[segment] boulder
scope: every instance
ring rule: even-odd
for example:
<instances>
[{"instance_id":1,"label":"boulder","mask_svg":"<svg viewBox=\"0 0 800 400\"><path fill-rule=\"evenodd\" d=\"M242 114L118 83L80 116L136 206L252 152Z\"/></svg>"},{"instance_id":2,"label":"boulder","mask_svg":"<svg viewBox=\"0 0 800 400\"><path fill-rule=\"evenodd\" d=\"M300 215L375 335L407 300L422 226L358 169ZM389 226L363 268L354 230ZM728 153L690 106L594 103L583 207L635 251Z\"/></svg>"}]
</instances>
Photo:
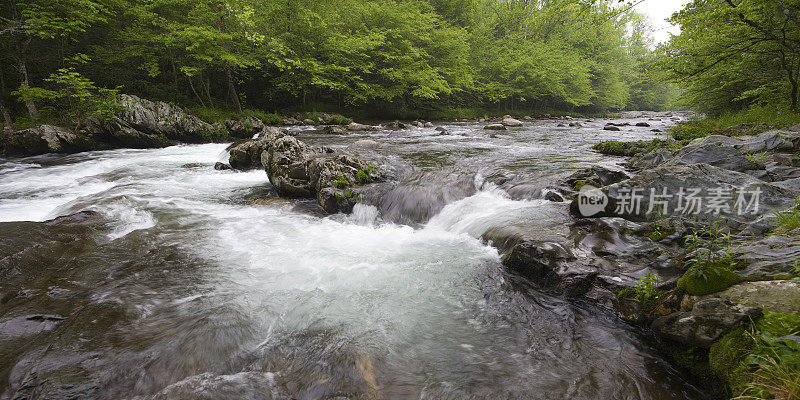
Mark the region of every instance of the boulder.
<instances>
[{"instance_id":1,"label":"boulder","mask_svg":"<svg viewBox=\"0 0 800 400\"><path fill-rule=\"evenodd\" d=\"M748 325L762 315L761 309L756 307L750 307L739 304L735 304L720 298L712 298L697 302L689 312L678 312L656 319L652 325L652 329L669 339L688 345L709 348L715 342L727 333L739 327Z\"/></svg>"},{"instance_id":2,"label":"boulder","mask_svg":"<svg viewBox=\"0 0 800 400\"><path fill-rule=\"evenodd\" d=\"M82 134L77 134L60 127L49 125L42 125L37 127L14 132L8 132L0 134L0 145L4 154L25 156L30 155L36 155L50 153L69 153L99 149L104 146L90 137Z\"/></svg>"},{"instance_id":3,"label":"boulder","mask_svg":"<svg viewBox=\"0 0 800 400\"><path fill-rule=\"evenodd\" d=\"M507 127L522 127L523 123L520 121L509 116L505 116L502 121L502 125L506 126Z\"/></svg>"},{"instance_id":4,"label":"boulder","mask_svg":"<svg viewBox=\"0 0 800 400\"><path fill-rule=\"evenodd\" d=\"M376 130L376 128L372 126L371 126L353 122L348 125L347 129L350 131L372 131Z\"/></svg>"},{"instance_id":5,"label":"boulder","mask_svg":"<svg viewBox=\"0 0 800 400\"><path fill-rule=\"evenodd\" d=\"M269 180L280 196L292 198L315 198L327 213L350 212L359 199L358 186L383 179L382 175L375 167L348 154L337 152L330 148L310 146L292 136L280 136L275 139L261 155L261 162L264 166Z\"/></svg>"},{"instance_id":6,"label":"boulder","mask_svg":"<svg viewBox=\"0 0 800 400\"><path fill-rule=\"evenodd\" d=\"M742 269L737 271L737 274L745 278L768 279L782 278L791 275L795 272L795 264L800 258L800 241L793 235L776 235L767 236L755 241L748 242L736 248L737 254L736 258L746 266Z\"/></svg>"},{"instance_id":7,"label":"boulder","mask_svg":"<svg viewBox=\"0 0 800 400\"><path fill-rule=\"evenodd\" d=\"M214 166L214 169L217 170L228 170L232 169L230 165L221 162L217 162Z\"/></svg>"},{"instance_id":8,"label":"boulder","mask_svg":"<svg viewBox=\"0 0 800 400\"><path fill-rule=\"evenodd\" d=\"M348 128L343 126L335 125L327 125L322 128L322 132L325 134L334 135L346 135L348 132Z\"/></svg>"},{"instance_id":9,"label":"boulder","mask_svg":"<svg viewBox=\"0 0 800 400\"><path fill-rule=\"evenodd\" d=\"M489 124L484 127L485 130L505 130L507 129L505 125L501 124Z\"/></svg>"},{"instance_id":10,"label":"boulder","mask_svg":"<svg viewBox=\"0 0 800 400\"><path fill-rule=\"evenodd\" d=\"M651 194L673 196L653 199L664 203L658 205L662 210L664 215L681 215L687 218L699 217L726 218L733 222L744 223L752 222L762 215L784 207L791 203L792 193L788 190L762 181L744 173L726 170L706 164L671 165L669 163L655 169L643 171L633 178L610 186L603 189L609 200L604 212L596 216L620 216L633 221L651 220L657 216L650 208ZM574 215L579 215L579 199L573 201L571 209ZM719 199L717 208L706 199L713 196ZM689 203L689 197L702 197L700 202ZM690 196L691 191L697 189L701 191L694 196ZM757 199L757 203L749 204Z\"/></svg>"},{"instance_id":11,"label":"boulder","mask_svg":"<svg viewBox=\"0 0 800 400\"><path fill-rule=\"evenodd\" d=\"M684 301L684 305L689 305L712 297L719 298L735 303L740 303L749 306L758 307L766 310L784 313L796 313L800 312L800 282L787 280L774 280L770 281L743 282L733 286L724 291L709 296L699 297L692 296Z\"/></svg>"},{"instance_id":12,"label":"boulder","mask_svg":"<svg viewBox=\"0 0 800 400\"><path fill-rule=\"evenodd\" d=\"M408 127L409 126L401 122L397 122L394 122L388 123L384 125L385 128L391 130L400 130L407 129Z\"/></svg>"},{"instance_id":13,"label":"boulder","mask_svg":"<svg viewBox=\"0 0 800 400\"><path fill-rule=\"evenodd\" d=\"M435 130L441 135L449 135L449 131L446 128L442 127L436 127Z\"/></svg>"},{"instance_id":14,"label":"boulder","mask_svg":"<svg viewBox=\"0 0 800 400\"><path fill-rule=\"evenodd\" d=\"M247 140L233 144L228 149L230 154L229 161L230 166L234 169L241 170L248 170L262 168L262 153L268 150L269 148L276 139L287 134L285 130L273 127L266 127L262 132L259 138Z\"/></svg>"},{"instance_id":15,"label":"boulder","mask_svg":"<svg viewBox=\"0 0 800 400\"><path fill-rule=\"evenodd\" d=\"M104 127L106 131L116 129L116 125L126 126L147 134L162 135L170 140L186 143L203 143L213 141L213 137L220 133L213 126L203 121L198 117L188 114L178 107L162 102L155 102L130 95L120 95L119 99L125 110L117 114L116 121Z\"/></svg>"},{"instance_id":16,"label":"boulder","mask_svg":"<svg viewBox=\"0 0 800 400\"><path fill-rule=\"evenodd\" d=\"M232 137L239 139L249 139L263 130L266 126L261 120L251 117L246 117L240 120L228 120L223 123L225 128Z\"/></svg>"},{"instance_id":17,"label":"boulder","mask_svg":"<svg viewBox=\"0 0 800 400\"><path fill-rule=\"evenodd\" d=\"M608 131L620 131L622 130L618 127L610 125L608 125L603 127L603 130Z\"/></svg>"},{"instance_id":18,"label":"boulder","mask_svg":"<svg viewBox=\"0 0 800 400\"><path fill-rule=\"evenodd\" d=\"M515 245L507 255L502 260L503 265L509 270L541 286L549 286L557 284L562 280L558 273L562 266L569 261L575 260L575 257L569 249L562 244L553 242L542 242L530 240L525 240Z\"/></svg>"},{"instance_id":19,"label":"boulder","mask_svg":"<svg viewBox=\"0 0 800 400\"><path fill-rule=\"evenodd\" d=\"M645 122L638 122L640 123L636 123L635 126L640 127L650 127L651 125L649 123Z\"/></svg>"},{"instance_id":20,"label":"boulder","mask_svg":"<svg viewBox=\"0 0 800 400\"><path fill-rule=\"evenodd\" d=\"M434 126L435 125L431 122L425 122L423 125L423 127L428 128L433 128Z\"/></svg>"},{"instance_id":21,"label":"boulder","mask_svg":"<svg viewBox=\"0 0 800 400\"><path fill-rule=\"evenodd\" d=\"M765 170L766 166L762 163L753 161L734 147L720 142L714 143L703 143L699 145L688 146L678 151L670 162L676 164L680 163L685 164L698 164L702 163L711 165L728 170L742 172L754 170Z\"/></svg>"},{"instance_id":22,"label":"boulder","mask_svg":"<svg viewBox=\"0 0 800 400\"><path fill-rule=\"evenodd\" d=\"M600 187L601 186L606 186L620 182L631 178L631 176L620 168L614 168L600 165L596 165L589 168L577 171L568 177L566 181L570 188L574 188L579 184L588 184Z\"/></svg>"}]
</instances>

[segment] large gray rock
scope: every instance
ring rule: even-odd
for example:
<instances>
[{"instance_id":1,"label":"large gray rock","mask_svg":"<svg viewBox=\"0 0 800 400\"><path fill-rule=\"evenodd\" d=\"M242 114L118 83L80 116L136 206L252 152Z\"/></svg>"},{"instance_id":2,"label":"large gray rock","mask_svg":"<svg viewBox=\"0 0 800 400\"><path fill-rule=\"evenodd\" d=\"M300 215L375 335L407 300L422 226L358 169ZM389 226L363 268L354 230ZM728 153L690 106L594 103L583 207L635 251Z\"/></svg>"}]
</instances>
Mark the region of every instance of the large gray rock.
<instances>
[{"instance_id":1,"label":"large gray rock","mask_svg":"<svg viewBox=\"0 0 800 400\"><path fill-rule=\"evenodd\" d=\"M77 152L100 147L100 144L95 141L90 137L81 134L77 134L60 127L48 125L41 125L41 126L15 132L7 132L0 135L2 139L0 146L2 146L3 153L10 155L35 155L49 153Z\"/></svg>"},{"instance_id":2,"label":"large gray rock","mask_svg":"<svg viewBox=\"0 0 800 400\"><path fill-rule=\"evenodd\" d=\"M785 235L769 235L760 240L749 242L743 245L736 247L737 257L746 267L737 271L738 275L748 278L778 278L793 274L797 260L800 260L800 241L795 236Z\"/></svg>"},{"instance_id":3,"label":"large gray rock","mask_svg":"<svg viewBox=\"0 0 800 400\"><path fill-rule=\"evenodd\" d=\"M326 147L312 147L291 136L279 136L274 139L261 154L261 160L270 181L280 196L294 198L315 198L325 211L330 213L343 212L350 212L359 199L358 186L383 179L382 174L373 166L349 154L338 152ZM366 170L368 179L364 180Z\"/></svg>"},{"instance_id":4,"label":"large gray rock","mask_svg":"<svg viewBox=\"0 0 800 400\"><path fill-rule=\"evenodd\" d=\"M268 149L277 138L288 134L285 130L273 127L265 127L259 137L234 144L228 149L230 154L229 163L233 169L242 170L247 170L263 168L262 161L262 153Z\"/></svg>"},{"instance_id":5,"label":"large gray rock","mask_svg":"<svg viewBox=\"0 0 800 400\"><path fill-rule=\"evenodd\" d=\"M178 107L162 102L155 102L130 95L120 95L119 100L125 110L119 113L115 121L109 123L105 130L113 130L120 126L126 126L148 134L162 135L168 139L185 143L199 143L210 142L217 133L217 128L192 115L188 114Z\"/></svg>"},{"instance_id":6,"label":"large gray rock","mask_svg":"<svg viewBox=\"0 0 800 400\"><path fill-rule=\"evenodd\" d=\"M71 153L94 150L118 148L157 148L179 143L195 143L224 142L233 137L243 138L252 136L264 129L264 124L257 119L248 117L237 121L229 121L211 125L177 107L163 102L155 102L130 95L120 95L119 100L124 109L108 120L93 118L84 122L78 131L47 125L11 133L7 132L0 134L0 143L4 154L15 155L36 155L54 152Z\"/></svg>"},{"instance_id":7,"label":"large gray rock","mask_svg":"<svg viewBox=\"0 0 800 400\"><path fill-rule=\"evenodd\" d=\"M717 142L719 143L707 143L697 146L688 146L677 152L673 159L669 162L673 164L707 164L727 170L742 172L753 170L765 170L765 164L754 162L740 151L733 147Z\"/></svg>"},{"instance_id":8,"label":"large gray rock","mask_svg":"<svg viewBox=\"0 0 800 400\"><path fill-rule=\"evenodd\" d=\"M765 310L792 314L800 313L800 282L787 280L773 280L770 281L743 282L733 286L726 290L712 295L701 297L692 297L683 303L696 302L714 297L724 299L734 303L738 303L761 308Z\"/></svg>"},{"instance_id":9,"label":"large gray rock","mask_svg":"<svg viewBox=\"0 0 800 400\"><path fill-rule=\"evenodd\" d=\"M502 121L502 125L503 125L507 127L519 127L524 126L522 122L509 116L505 116Z\"/></svg>"},{"instance_id":10,"label":"large gray rock","mask_svg":"<svg viewBox=\"0 0 800 400\"><path fill-rule=\"evenodd\" d=\"M350 131L372 131L377 130L377 128L373 126L366 125L353 122L353 123L349 124L347 128Z\"/></svg>"},{"instance_id":11,"label":"large gray rock","mask_svg":"<svg viewBox=\"0 0 800 400\"><path fill-rule=\"evenodd\" d=\"M506 268L524 277L541 286L549 286L554 285L561 281L559 272L566 263L576 259L570 249L563 244L552 242L543 242L527 240L515 245L502 261Z\"/></svg>"},{"instance_id":12,"label":"large gray rock","mask_svg":"<svg viewBox=\"0 0 800 400\"><path fill-rule=\"evenodd\" d=\"M643 171L634 178L615 184L603 189L609 199L605 211L593 216L620 216L634 221L651 220L658 217L655 209L658 204L654 203L654 209L650 210L651 190L657 195L666 194L674 197L661 199L666 203L666 207L660 206L664 215L674 216L681 215L687 218L698 217L719 219L723 217L735 222L744 223L754 221L762 215L784 207L792 202L792 192L786 189L762 181L744 173L726 170L706 164L668 164L654 169ZM716 196L715 189L729 191L730 198L722 200L720 204L728 207L713 207L707 198ZM701 189L697 196L701 198L699 212L697 207L688 207L690 189ZM737 209L737 201L741 197L747 203L755 199L755 192L759 192L757 206L747 209L747 204L743 204ZM574 215L581 216L579 209L580 198L576 198L570 208ZM682 212L677 211L681 201ZM684 196L679 196L683 188ZM634 189L638 196L632 195Z\"/></svg>"},{"instance_id":13,"label":"large gray rock","mask_svg":"<svg viewBox=\"0 0 800 400\"><path fill-rule=\"evenodd\" d=\"M734 304L721 298L712 298L697 302L690 312L678 312L656 319L651 326L655 331L667 338L688 345L708 348L725 334L739 327L744 326L760 317L762 313L760 308Z\"/></svg>"}]
</instances>

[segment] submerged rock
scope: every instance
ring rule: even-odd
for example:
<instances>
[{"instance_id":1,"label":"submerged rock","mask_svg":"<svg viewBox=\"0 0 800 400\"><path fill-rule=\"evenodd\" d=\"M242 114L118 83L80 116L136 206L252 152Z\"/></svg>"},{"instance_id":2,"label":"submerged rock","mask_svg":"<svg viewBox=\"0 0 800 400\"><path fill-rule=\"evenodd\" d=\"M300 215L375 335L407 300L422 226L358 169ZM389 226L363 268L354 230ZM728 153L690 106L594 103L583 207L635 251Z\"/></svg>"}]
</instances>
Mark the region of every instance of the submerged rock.
<instances>
[{"instance_id":1,"label":"submerged rock","mask_svg":"<svg viewBox=\"0 0 800 400\"><path fill-rule=\"evenodd\" d=\"M511 250L502 260L504 266L508 269L524 277L541 286L548 286L558 284L561 280L558 272L565 263L569 261L575 260L575 257L567 247L559 243L549 242L524 241L514 246Z\"/></svg>"},{"instance_id":2,"label":"submerged rock","mask_svg":"<svg viewBox=\"0 0 800 400\"><path fill-rule=\"evenodd\" d=\"M505 130L507 129L505 125L501 124L489 124L491 125L487 125L483 128L486 130Z\"/></svg>"},{"instance_id":3,"label":"submerged rock","mask_svg":"<svg viewBox=\"0 0 800 400\"><path fill-rule=\"evenodd\" d=\"M230 165L221 162L217 162L214 166L214 169L217 170L228 170L232 169Z\"/></svg>"},{"instance_id":4,"label":"submerged rock","mask_svg":"<svg viewBox=\"0 0 800 400\"><path fill-rule=\"evenodd\" d=\"M680 312L656 319L652 324L652 328L667 338L684 344L701 347L708 348L725 334L741 326L747 325L761 316L762 312L760 308L734 304L721 298L712 298L697 302L690 312Z\"/></svg>"}]
</instances>

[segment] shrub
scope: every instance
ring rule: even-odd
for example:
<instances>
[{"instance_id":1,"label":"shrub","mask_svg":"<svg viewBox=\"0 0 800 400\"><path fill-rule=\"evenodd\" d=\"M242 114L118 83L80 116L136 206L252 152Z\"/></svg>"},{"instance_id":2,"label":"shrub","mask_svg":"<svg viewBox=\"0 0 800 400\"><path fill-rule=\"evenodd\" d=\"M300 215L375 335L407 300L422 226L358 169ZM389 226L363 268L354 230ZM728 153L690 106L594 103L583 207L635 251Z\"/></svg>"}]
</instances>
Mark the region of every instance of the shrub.
<instances>
[{"instance_id":1,"label":"shrub","mask_svg":"<svg viewBox=\"0 0 800 400\"><path fill-rule=\"evenodd\" d=\"M49 108L58 110L58 114L66 117L68 122L74 124L76 132L88 119L95 118L106 120L113 118L116 112L124 110L123 106L117 101L117 89L98 88L91 80L84 77L72 68L61 68L44 80L50 85L51 89L45 88L24 86L12 93L24 101L44 102Z\"/></svg>"}]
</instances>

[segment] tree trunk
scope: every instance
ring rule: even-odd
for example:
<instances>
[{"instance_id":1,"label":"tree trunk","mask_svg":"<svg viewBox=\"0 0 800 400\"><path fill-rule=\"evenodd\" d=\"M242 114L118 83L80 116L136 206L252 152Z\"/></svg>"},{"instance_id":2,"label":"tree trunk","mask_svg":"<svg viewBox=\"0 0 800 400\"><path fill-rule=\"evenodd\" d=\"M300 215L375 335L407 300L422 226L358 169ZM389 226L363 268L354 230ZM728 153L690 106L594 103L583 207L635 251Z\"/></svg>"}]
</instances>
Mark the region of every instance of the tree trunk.
<instances>
[{"instance_id":1,"label":"tree trunk","mask_svg":"<svg viewBox=\"0 0 800 400\"><path fill-rule=\"evenodd\" d=\"M14 130L13 122L11 118L9 110L6 107L1 98L0 100L0 113L2 113L4 123L3 130L4 132L9 133L13 132Z\"/></svg>"},{"instance_id":2,"label":"tree trunk","mask_svg":"<svg viewBox=\"0 0 800 400\"><path fill-rule=\"evenodd\" d=\"M242 108L234 83L231 70L229 66L226 66L225 70L227 78L229 93L235 108L236 112L240 114L242 113Z\"/></svg>"},{"instance_id":3,"label":"tree trunk","mask_svg":"<svg viewBox=\"0 0 800 400\"><path fill-rule=\"evenodd\" d=\"M3 120L4 122L3 131L9 133L14 131L13 121L11 117L9 109L5 105L1 96L0 98L0 113L2 113ZM0 67L0 96L7 93L6 88L4 77L2 69Z\"/></svg>"},{"instance_id":4,"label":"tree trunk","mask_svg":"<svg viewBox=\"0 0 800 400\"><path fill-rule=\"evenodd\" d=\"M27 69L25 61L21 59L19 69L22 77L21 86L29 87L29 81ZM38 120L38 110L35 104L32 100L24 101L30 116L33 121Z\"/></svg>"},{"instance_id":5,"label":"tree trunk","mask_svg":"<svg viewBox=\"0 0 800 400\"><path fill-rule=\"evenodd\" d=\"M193 84L192 77L187 75L187 78L189 82L191 90L199 101L202 106L205 107L205 103L196 90Z\"/></svg>"},{"instance_id":6,"label":"tree trunk","mask_svg":"<svg viewBox=\"0 0 800 400\"><path fill-rule=\"evenodd\" d=\"M204 80L201 74L201 83L203 83L203 89L205 93L206 97L207 100L210 107L214 107L214 103L212 98L210 95L210 80L207 76Z\"/></svg>"}]
</instances>

